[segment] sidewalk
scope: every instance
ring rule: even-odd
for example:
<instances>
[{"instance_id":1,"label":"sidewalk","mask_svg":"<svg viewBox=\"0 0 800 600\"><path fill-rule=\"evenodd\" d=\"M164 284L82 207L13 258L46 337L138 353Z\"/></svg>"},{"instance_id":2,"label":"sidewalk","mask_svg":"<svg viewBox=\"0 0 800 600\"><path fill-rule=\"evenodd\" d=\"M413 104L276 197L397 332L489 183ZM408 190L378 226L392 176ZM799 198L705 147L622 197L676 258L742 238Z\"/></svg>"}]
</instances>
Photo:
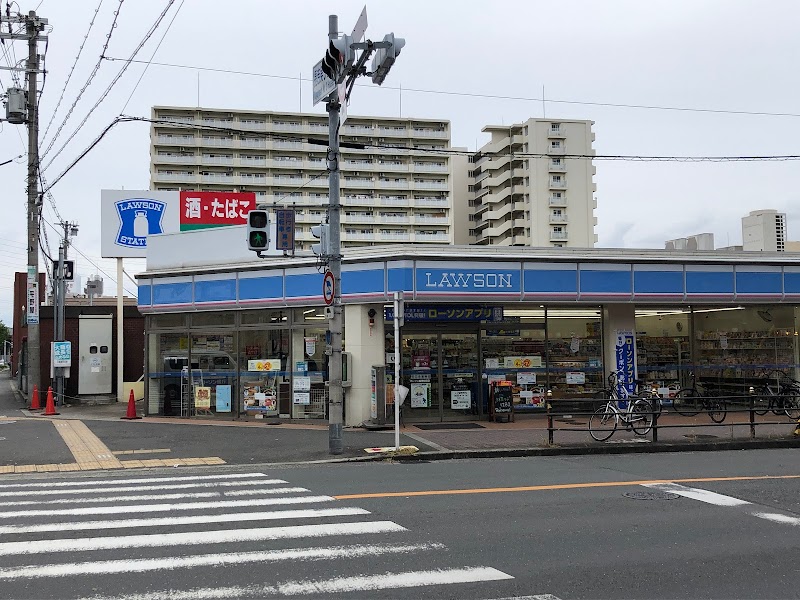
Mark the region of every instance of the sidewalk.
<instances>
[{"instance_id":1,"label":"sidewalk","mask_svg":"<svg viewBox=\"0 0 800 600\"><path fill-rule=\"evenodd\" d=\"M150 417L134 421L122 420L128 403L90 406L79 405L59 407L60 415L52 417L38 416L25 410L20 394L13 392L7 375L0 375L7 383L0 384L0 414L26 422L57 421L81 422L115 454L152 454L152 459L174 460L200 456L217 457L229 464L292 463L337 459L366 460L384 459L387 455L366 453L366 448L395 446L393 430L369 431L359 428L346 428L343 433L344 451L340 458L328 454L328 428L326 423L291 423L260 420L255 421ZM722 425L713 424L707 415L686 418L667 410L658 421L657 441L653 441L653 433L640 437L620 427L607 442L595 442L588 432L588 415L553 416L553 442L549 445L546 415L517 415L514 423L496 423L487 421L435 424L406 424L401 430L401 445L414 445L420 450L416 455L394 457L405 460L427 460L469 457L683 451L776 447L800 447L800 436L793 436L795 424L785 417L756 416L755 439L750 438L749 413L729 413ZM142 405L139 401L136 412L142 415ZM46 428L41 435L49 436Z\"/></svg>"}]
</instances>

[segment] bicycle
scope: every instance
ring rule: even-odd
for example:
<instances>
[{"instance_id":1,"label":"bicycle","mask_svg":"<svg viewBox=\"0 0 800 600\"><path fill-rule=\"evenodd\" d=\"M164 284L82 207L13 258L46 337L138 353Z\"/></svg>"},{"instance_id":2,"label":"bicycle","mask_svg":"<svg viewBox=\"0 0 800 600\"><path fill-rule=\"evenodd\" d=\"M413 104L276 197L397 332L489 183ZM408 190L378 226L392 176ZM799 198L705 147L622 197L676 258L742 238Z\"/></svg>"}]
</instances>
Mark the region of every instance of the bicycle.
<instances>
[{"instance_id":1,"label":"bicycle","mask_svg":"<svg viewBox=\"0 0 800 600\"><path fill-rule=\"evenodd\" d=\"M645 381L638 379L635 382L636 390L633 396L646 399L650 401L655 413L660 416L663 410L663 401L660 395L655 388L648 386ZM620 397L617 391L617 383L621 371L609 373L608 380L609 387L598 390L593 394L593 399L605 401L609 399L620 400L624 401L629 395L625 390L625 397Z\"/></svg>"},{"instance_id":2,"label":"bicycle","mask_svg":"<svg viewBox=\"0 0 800 600\"><path fill-rule=\"evenodd\" d=\"M763 380L757 391L758 408L754 409L755 414L764 415L771 410L776 416L785 415L793 420L800 419L800 382L789 377L780 371L773 371Z\"/></svg>"},{"instance_id":3,"label":"bicycle","mask_svg":"<svg viewBox=\"0 0 800 600\"><path fill-rule=\"evenodd\" d=\"M707 412L711 420L717 423L721 423L725 420L727 411L725 401L709 396L707 390L703 394L698 387L695 374L692 372L690 375L692 383L691 387L682 389L678 391L673 400L673 409L680 414L688 417L695 416L701 412Z\"/></svg>"},{"instance_id":4,"label":"bicycle","mask_svg":"<svg viewBox=\"0 0 800 600\"><path fill-rule=\"evenodd\" d=\"M641 436L646 435L651 430L653 421L653 407L648 400L630 395L623 386L618 399L616 391L612 392L605 405L597 409L591 416L589 420L589 430L591 437L597 441L604 441L610 438L616 430L621 422L625 424L626 428ZM612 373L609 377L609 383L617 379L617 373ZM625 408L619 408L618 404L620 400L627 401Z\"/></svg>"}]
</instances>

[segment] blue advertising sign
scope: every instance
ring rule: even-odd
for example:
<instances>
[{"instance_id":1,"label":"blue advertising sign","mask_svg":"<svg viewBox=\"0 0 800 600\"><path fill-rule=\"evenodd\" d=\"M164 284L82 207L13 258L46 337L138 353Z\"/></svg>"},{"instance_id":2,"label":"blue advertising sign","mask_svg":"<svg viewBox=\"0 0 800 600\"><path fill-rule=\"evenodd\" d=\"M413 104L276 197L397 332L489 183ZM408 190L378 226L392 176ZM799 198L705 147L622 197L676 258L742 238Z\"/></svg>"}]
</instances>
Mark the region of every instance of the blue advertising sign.
<instances>
[{"instance_id":1,"label":"blue advertising sign","mask_svg":"<svg viewBox=\"0 0 800 600\"><path fill-rule=\"evenodd\" d=\"M635 337L633 332L629 330L617 330L615 346L616 368L618 375L617 390L619 397L624 397L627 395L621 390L624 388L630 396L635 393L635 366L634 349ZM619 403L624 407L628 403Z\"/></svg>"},{"instance_id":2,"label":"blue advertising sign","mask_svg":"<svg viewBox=\"0 0 800 600\"><path fill-rule=\"evenodd\" d=\"M52 343L52 355L53 367L71 367L71 341L57 341Z\"/></svg>"},{"instance_id":3,"label":"blue advertising sign","mask_svg":"<svg viewBox=\"0 0 800 600\"><path fill-rule=\"evenodd\" d=\"M405 304L404 317L406 323L411 322L445 321L456 322L504 322L503 307L467 304L449 305L431 305ZM394 321L394 308L386 308L385 313L385 321Z\"/></svg>"},{"instance_id":4,"label":"blue advertising sign","mask_svg":"<svg viewBox=\"0 0 800 600\"><path fill-rule=\"evenodd\" d=\"M136 198L119 201L115 203L120 225L115 242L118 245L130 248L145 248L147 244L147 235L163 233L162 221L166 206L166 202L145 198Z\"/></svg>"},{"instance_id":5,"label":"blue advertising sign","mask_svg":"<svg viewBox=\"0 0 800 600\"><path fill-rule=\"evenodd\" d=\"M276 219L276 250L293 250L295 245L295 214L294 210L288 209L279 209L275 211Z\"/></svg>"}]
</instances>

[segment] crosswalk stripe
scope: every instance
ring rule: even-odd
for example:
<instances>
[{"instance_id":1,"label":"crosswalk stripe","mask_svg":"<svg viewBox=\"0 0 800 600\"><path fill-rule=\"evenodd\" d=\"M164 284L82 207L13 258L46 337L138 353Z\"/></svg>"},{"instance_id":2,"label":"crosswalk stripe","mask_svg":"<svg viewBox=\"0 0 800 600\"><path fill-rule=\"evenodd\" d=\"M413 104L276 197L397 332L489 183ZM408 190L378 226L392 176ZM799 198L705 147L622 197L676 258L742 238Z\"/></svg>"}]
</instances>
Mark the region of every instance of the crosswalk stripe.
<instances>
[{"instance_id":1,"label":"crosswalk stripe","mask_svg":"<svg viewBox=\"0 0 800 600\"><path fill-rule=\"evenodd\" d=\"M217 523L229 523L245 521L252 522L263 520L272 520L318 518L322 518L338 516L354 516L371 514L367 510L355 507L345 507L343 508L306 509L296 509L272 511L229 513L224 514L166 517L146 519L133 519L52 523L25 525L0 526L0 534L19 534L53 532L151 527Z\"/></svg>"},{"instance_id":2,"label":"crosswalk stripe","mask_svg":"<svg viewBox=\"0 0 800 600\"><path fill-rule=\"evenodd\" d=\"M90 575L102 575L126 573L134 573L204 566L224 566L266 561L270 563L277 561L298 560L327 560L391 554L406 554L445 549L445 545L435 543L413 544L362 545L305 548L264 551L209 554L190 556L153 558L149 559L113 560L47 565L32 565L14 568L0 569L0 580L30 579Z\"/></svg>"},{"instance_id":3,"label":"crosswalk stripe","mask_svg":"<svg viewBox=\"0 0 800 600\"><path fill-rule=\"evenodd\" d=\"M392 573L368 576L342 577L318 581L287 582L276 586L234 586L222 588L203 588L188 590L163 590L156 592L118 596L108 600L195 600L199 598L206 600L222 600L232 598L261 598L278 595L287 596L304 595L317 593L356 592L376 590L408 588L439 585L496 581L514 579L511 575L490 567L465 567L460 568Z\"/></svg>"},{"instance_id":4,"label":"crosswalk stripe","mask_svg":"<svg viewBox=\"0 0 800 600\"><path fill-rule=\"evenodd\" d=\"M162 500L190 499L220 497L221 492L197 492L193 493L184 493L152 495L117 496L74 498L63 498L52 500L35 500L36 506L46 505L71 504L69 505L95 503L108 503L129 501ZM21 501L0 502L0 507L21 506L30 506L33 501L29 500Z\"/></svg>"},{"instance_id":5,"label":"crosswalk stripe","mask_svg":"<svg viewBox=\"0 0 800 600\"><path fill-rule=\"evenodd\" d=\"M165 477L110 479L97 480L87 479L82 479L78 481L70 481L38 483L4 484L0 485L0 489L15 488L42 488L65 487L75 487L91 485L118 485L160 482L193 481L235 479L243 479L267 477L266 473L237 473L233 474L207 475L185 476ZM286 483L284 480L280 483Z\"/></svg>"},{"instance_id":6,"label":"crosswalk stripe","mask_svg":"<svg viewBox=\"0 0 800 600\"><path fill-rule=\"evenodd\" d=\"M0 543L0 556L104 550L114 549L194 545L218 543L239 543L243 542L301 538L313 538L338 535L358 535L388 533L407 531L404 527L390 521L373 521L369 522L321 524L246 529L122 536L66 539L55 539Z\"/></svg>"},{"instance_id":7,"label":"crosswalk stripe","mask_svg":"<svg viewBox=\"0 0 800 600\"><path fill-rule=\"evenodd\" d=\"M10 511L0 512L0 518L69 516L153 512L164 512L252 506L303 504L334 501L333 496L303 496L271 498L260 498L240 500L184 503L177 503L113 506L105 506L63 509Z\"/></svg>"},{"instance_id":8,"label":"crosswalk stripe","mask_svg":"<svg viewBox=\"0 0 800 600\"><path fill-rule=\"evenodd\" d=\"M223 495L227 497L245 496L265 494L292 493L308 492L308 488L296 487L290 487L286 488L276 488L272 490L266 489L262 490L258 489L249 489L223 492Z\"/></svg>"},{"instance_id":9,"label":"crosswalk stripe","mask_svg":"<svg viewBox=\"0 0 800 600\"><path fill-rule=\"evenodd\" d=\"M61 490L44 490L0 491L0 497L27 496L70 495L105 493L169 490L200 488L235 487L280 484L288 483L283 480L273 479L275 480L232 481L183 483L177 484L132 486L99 488L88 488Z\"/></svg>"}]
</instances>

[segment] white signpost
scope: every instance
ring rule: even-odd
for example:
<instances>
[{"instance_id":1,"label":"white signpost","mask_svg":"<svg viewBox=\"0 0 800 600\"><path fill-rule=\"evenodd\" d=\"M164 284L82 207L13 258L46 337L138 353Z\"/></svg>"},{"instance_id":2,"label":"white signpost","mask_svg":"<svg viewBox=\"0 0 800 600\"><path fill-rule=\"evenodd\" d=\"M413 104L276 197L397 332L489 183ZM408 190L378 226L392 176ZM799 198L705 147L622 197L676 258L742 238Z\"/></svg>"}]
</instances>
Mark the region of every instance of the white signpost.
<instances>
[{"instance_id":1,"label":"white signpost","mask_svg":"<svg viewBox=\"0 0 800 600\"><path fill-rule=\"evenodd\" d=\"M313 105L315 105L329 96L336 88L336 83L325 74L322 69L322 60L321 60L313 66Z\"/></svg>"}]
</instances>

